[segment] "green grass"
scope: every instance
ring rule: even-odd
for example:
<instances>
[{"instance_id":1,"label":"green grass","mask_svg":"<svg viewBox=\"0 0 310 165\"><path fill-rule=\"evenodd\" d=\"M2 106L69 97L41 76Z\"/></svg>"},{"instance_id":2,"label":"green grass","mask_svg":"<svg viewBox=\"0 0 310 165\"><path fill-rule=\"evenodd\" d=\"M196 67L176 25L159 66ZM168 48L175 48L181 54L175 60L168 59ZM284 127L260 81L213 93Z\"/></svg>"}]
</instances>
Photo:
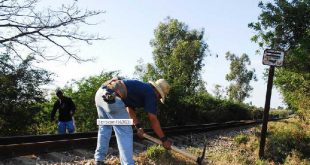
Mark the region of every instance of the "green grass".
<instances>
[{"instance_id":1,"label":"green grass","mask_svg":"<svg viewBox=\"0 0 310 165\"><path fill-rule=\"evenodd\" d=\"M146 152L146 157L152 160L158 160L158 158L162 157L164 155L169 155L169 154L166 149L165 149L161 146L157 145L153 145L149 147Z\"/></svg>"},{"instance_id":2,"label":"green grass","mask_svg":"<svg viewBox=\"0 0 310 165\"><path fill-rule=\"evenodd\" d=\"M249 140L249 139L248 135L243 134L239 134L241 135L236 135L238 136L234 137L234 142L238 144L243 144L241 143L246 144Z\"/></svg>"},{"instance_id":3,"label":"green grass","mask_svg":"<svg viewBox=\"0 0 310 165\"><path fill-rule=\"evenodd\" d=\"M268 123L268 131L265 148L265 160L260 160L258 157L260 134L261 129L258 127L252 129L253 134L240 134L234 137L232 146L220 148L211 152L207 152L206 158L211 165L221 165L225 164L236 165L310 165L310 125L295 118L291 118L286 120ZM166 150L163 147L156 145L149 147L146 153L146 157L153 160L159 165L178 164L183 165L193 163L193 162L182 159L174 153ZM200 149L191 147L186 150L195 155L199 155L203 151Z\"/></svg>"},{"instance_id":4,"label":"green grass","mask_svg":"<svg viewBox=\"0 0 310 165\"><path fill-rule=\"evenodd\" d=\"M282 165L310 165L310 126L307 124L302 122L296 118L293 118L282 121L272 122L268 122L268 133L266 141L265 150L265 154L266 160L260 160L258 157L259 144L260 136L260 129L257 128L253 129L254 133L252 135L248 135L242 134L238 135L233 138L234 142L232 147L228 150L225 148L213 153L208 153L208 157L212 163L210 164L217 164L250 165L275 165L273 164Z\"/></svg>"}]
</instances>

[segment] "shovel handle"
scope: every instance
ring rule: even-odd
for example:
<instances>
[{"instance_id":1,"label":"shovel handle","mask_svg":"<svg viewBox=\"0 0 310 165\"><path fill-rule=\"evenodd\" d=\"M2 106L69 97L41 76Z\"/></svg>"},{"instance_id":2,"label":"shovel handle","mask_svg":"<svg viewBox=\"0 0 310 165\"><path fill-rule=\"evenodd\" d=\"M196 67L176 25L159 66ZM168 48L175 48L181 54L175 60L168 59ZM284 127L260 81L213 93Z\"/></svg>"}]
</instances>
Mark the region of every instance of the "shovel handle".
<instances>
[{"instance_id":1,"label":"shovel handle","mask_svg":"<svg viewBox=\"0 0 310 165\"><path fill-rule=\"evenodd\" d=\"M198 158L198 157L195 156L180 149L173 145L171 147L172 150L181 154L194 161L197 162ZM143 137L153 142L161 145L163 143L158 139L153 137L145 133L144 132Z\"/></svg>"}]
</instances>

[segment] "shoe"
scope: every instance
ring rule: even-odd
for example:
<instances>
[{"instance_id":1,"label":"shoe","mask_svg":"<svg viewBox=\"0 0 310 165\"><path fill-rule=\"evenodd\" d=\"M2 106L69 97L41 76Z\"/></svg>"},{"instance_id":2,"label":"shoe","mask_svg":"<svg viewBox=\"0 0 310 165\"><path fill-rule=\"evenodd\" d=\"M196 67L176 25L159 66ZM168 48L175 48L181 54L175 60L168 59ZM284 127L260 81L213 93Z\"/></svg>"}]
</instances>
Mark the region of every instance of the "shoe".
<instances>
[{"instance_id":1,"label":"shoe","mask_svg":"<svg viewBox=\"0 0 310 165\"><path fill-rule=\"evenodd\" d=\"M105 165L103 161L97 161L96 160L95 165Z\"/></svg>"}]
</instances>

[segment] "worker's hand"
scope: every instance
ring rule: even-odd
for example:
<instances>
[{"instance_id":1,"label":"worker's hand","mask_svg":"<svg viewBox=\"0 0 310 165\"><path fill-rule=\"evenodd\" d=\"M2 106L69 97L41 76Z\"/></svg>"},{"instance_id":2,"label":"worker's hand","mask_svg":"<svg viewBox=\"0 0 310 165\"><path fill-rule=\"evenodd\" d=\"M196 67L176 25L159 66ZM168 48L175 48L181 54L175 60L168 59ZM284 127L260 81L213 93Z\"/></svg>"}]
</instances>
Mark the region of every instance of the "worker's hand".
<instances>
[{"instance_id":1,"label":"worker's hand","mask_svg":"<svg viewBox=\"0 0 310 165\"><path fill-rule=\"evenodd\" d=\"M166 137L168 136L163 136L165 137L161 137L160 140L162 141L162 145L165 149L170 150L171 148L172 142Z\"/></svg>"},{"instance_id":2,"label":"worker's hand","mask_svg":"<svg viewBox=\"0 0 310 165\"><path fill-rule=\"evenodd\" d=\"M162 142L162 145L165 149L170 150L171 148L172 142L169 140L165 140L167 141Z\"/></svg>"},{"instance_id":3,"label":"worker's hand","mask_svg":"<svg viewBox=\"0 0 310 165\"><path fill-rule=\"evenodd\" d=\"M144 132L143 128L138 128L137 130L137 134L139 138L145 138L143 136Z\"/></svg>"},{"instance_id":4,"label":"worker's hand","mask_svg":"<svg viewBox=\"0 0 310 165\"><path fill-rule=\"evenodd\" d=\"M141 138L145 138L143 137L144 131L140 123L136 123L134 126L135 130L136 129L138 137Z\"/></svg>"}]
</instances>

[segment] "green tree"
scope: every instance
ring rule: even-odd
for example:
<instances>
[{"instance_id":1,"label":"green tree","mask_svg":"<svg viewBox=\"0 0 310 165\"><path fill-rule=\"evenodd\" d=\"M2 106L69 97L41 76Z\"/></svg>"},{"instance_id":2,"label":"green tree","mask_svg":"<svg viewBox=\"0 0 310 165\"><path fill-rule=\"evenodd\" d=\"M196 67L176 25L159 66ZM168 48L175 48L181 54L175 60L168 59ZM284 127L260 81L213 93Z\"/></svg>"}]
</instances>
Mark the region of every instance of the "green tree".
<instances>
[{"instance_id":1,"label":"green tree","mask_svg":"<svg viewBox=\"0 0 310 165\"><path fill-rule=\"evenodd\" d=\"M0 56L0 120L0 124L1 130L0 135L8 136L13 135L20 135L33 133L36 131L31 128L38 122L32 117L39 113L42 108L41 104L45 102L45 95L40 87L47 84L51 81L49 73L43 69L31 67L34 59L30 56L24 60L20 61L20 63L12 63L12 60L8 54L4 54Z\"/></svg>"},{"instance_id":2,"label":"green tree","mask_svg":"<svg viewBox=\"0 0 310 165\"><path fill-rule=\"evenodd\" d=\"M70 85L66 86L63 90L65 95L67 95L72 98L72 99L76 105L77 110L74 117L77 129L78 132L95 131L97 131L96 119L98 118L97 112L95 104L95 100L94 100L96 92L103 83L108 80L118 75L118 71L114 71L110 72L102 72L100 75L96 76L91 76L87 78L83 78L80 80L72 82Z\"/></svg>"},{"instance_id":3,"label":"green tree","mask_svg":"<svg viewBox=\"0 0 310 165\"><path fill-rule=\"evenodd\" d=\"M309 110L310 104L310 72L309 74L310 66L310 1L306 0L295 0L291 1L285 0L275 0L274 3L260 3L259 6L262 10L258 22L250 23L249 27L257 31L257 35L253 36L252 40L257 43L262 47L269 47L273 48L276 46L285 52L285 57L284 66L280 68L277 68L275 75L275 85L280 89L285 101L291 109L298 110L302 116L305 116Z\"/></svg>"},{"instance_id":4,"label":"green tree","mask_svg":"<svg viewBox=\"0 0 310 165\"><path fill-rule=\"evenodd\" d=\"M198 86L201 86L202 82L200 72L203 66L202 62L205 55L205 51L207 48L207 44L203 41L204 30L190 30L186 24L177 20L168 17L165 22L161 22L158 26L154 31L155 38L151 40L150 44L153 48L153 57L155 62L155 66L149 66L150 71L155 71L157 78L162 77L166 79L176 87L181 86L184 92L188 94L193 93Z\"/></svg>"},{"instance_id":5,"label":"green tree","mask_svg":"<svg viewBox=\"0 0 310 165\"><path fill-rule=\"evenodd\" d=\"M221 85L217 84L214 86L213 94L214 93L216 99L221 99L225 98L225 94L224 96L225 91Z\"/></svg>"},{"instance_id":6,"label":"green tree","mask_svg":"<svg viewBox=\"0 0 310 165\"><path fill-rule=\"evenodd\" d=\"M186 108L185 104L191 100L190 98L199 90L205 91L205 85L201 77L200 72L203 66L202 59L206 56L205 52L207 48L207 44L203 41L204 30L190 30L186 24L176 19L168 18L164 22L160 22L158 26L154 31L154 39L152 39L150 43L153 48L153 54L154 64L145 64L141 63L135 68L140 78L145 81L150 80L155 80L159 78L165 78L170 83L171 87L170 95L173 96L168 99L165 105L160 105L159 117L163 124L175 123L182 124L191 119L185 116L191 115L193 119L196 111ZM175 116L172 119L171 116Z\"/></svg>"},{"instance_id":7,"label":"green tree","mask_svg":"<svg viewBox=\"0 0 310 165\"><path fill-rule=\"evenodd\" d=\"M227 52L225 58L230 61L230 73L226 74L226 80L230 81L234 81L234 83L230 84L227 90L227 93L229 97L229 99L231 99L238 102L243 102L245 98L249 97L249 92L253 90L253 87L250 86L250 81L254 79L255 81L256 79L255 74L255 70L248 70L246 65L250 65L250 60L247 54L242 54L241 57L236 56L236 55L229 52Z\"/></svg>"},{"instance_id":8,"label":"green tree","mask_svg":"<svg viewBox=\"0 0 310 165\"><path fill-rule=\"evenodd\" d=\"M154 65L149 63L145 64L143 61L143 59L139 59L138 62L139 63L135 66L135 70L134 74L138 77L137 78L145 82L147 82L149 80L153 80L157 79L158 75L157 76L158 71L157 71L155 66Z\"/></svg>"},{"instance_id":9,"label":"green tree","mask_svg":"<svg viewBox=\"0 0 310 165\"><path fill-rule=\"evenodd\" d=\"M79 62L90 60L84 59L77 54L76 43L83 43L90 44L96 40L103 40L104 38L97 35L93 35L82 31L80 27L86 25L96 25L96 23L89 22L89 18L102 14L102 11L82 10L78 8L77 1L66 5L61 5L58 9L41 6L38 0L0 0L0 27L1 31L0 36L0 63L1 67L0 84L1 91L0 92L0 120L1 134L5 135L26 134L37 132L44 132L50 129L50 125L45 125L49 119L46 113L50 104L45 105L44 100L44 90L39 88L51 82L51 74L44 70L33 66L34 61L39 62L43 60L52 60L59 59L66 60L73 59ZM49 50L57 51L57 54L45 54Z\"/></svg>"},{"instance_id":10,"label":"green tree","mask_svg":"<svg viewBox=\"0 0 310 165\"><path fill-rule=\"evenodd\" d=\"M76 132L82 132L97 131L96 119L98 118L97 112L95 104L94 99L96 92L101 85L106 81L113 77L118 76L118 71L113 71L111 72L102 72L101 74L93 76L83 78L79 80L74 80L66 85L63 89L64 95L71 97L74 102L76 106L76 112L74 116L76 128ZM57 126L54 122L50 122L50 116L54 102L58 99L55 93L52 93L52 98L43 104L44 108L34 117L37 121L39 121L35 128L37 134L47 134L45 133L53 134L57 132ZM55 114L58 115L58 113Z\"/></svg>"}]
</instances>

